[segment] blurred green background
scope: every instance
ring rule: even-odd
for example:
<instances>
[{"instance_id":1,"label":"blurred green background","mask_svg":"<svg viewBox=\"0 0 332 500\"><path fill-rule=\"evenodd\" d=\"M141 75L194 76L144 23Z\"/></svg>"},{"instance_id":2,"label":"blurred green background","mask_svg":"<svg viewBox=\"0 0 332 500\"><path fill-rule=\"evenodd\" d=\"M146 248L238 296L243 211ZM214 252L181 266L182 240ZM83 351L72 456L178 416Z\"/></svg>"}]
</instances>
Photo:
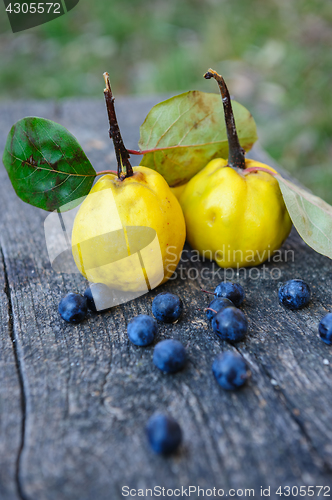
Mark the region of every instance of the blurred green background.
<instances>
[{"instance_id":1,"label":"blurred green background","mask_svg":"<svg viewBox=\"0 0 332 500\"><path fill-rule=\"evenodd\" d=\"M91 0L80 0L78 6L65 16L39 27L16 34L11 33L8 20L2 15L0 21L0 99L34 98L43 99L76 96L100 96L104 86L102 76L105 69L109 71L113 90L116 95L178 92L194 89L217 92L212 84L203 80L202 75L210 66L224 76L232 95L252 112L257 123L261 145L284 167L320 196L332 203L332 99L331 95L332 69L332 4L331 0Z\"/></svg>"}]
</instances>

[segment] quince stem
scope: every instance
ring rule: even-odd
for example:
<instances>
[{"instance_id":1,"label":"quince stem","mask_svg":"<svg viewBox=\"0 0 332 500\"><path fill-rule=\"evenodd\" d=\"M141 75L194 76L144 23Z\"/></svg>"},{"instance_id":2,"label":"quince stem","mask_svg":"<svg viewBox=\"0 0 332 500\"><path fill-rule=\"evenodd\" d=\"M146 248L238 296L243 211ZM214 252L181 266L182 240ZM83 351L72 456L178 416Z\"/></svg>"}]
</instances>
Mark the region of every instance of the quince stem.
<instances>
[{"instance_id":1,"label":"quince stem","mask_svg":"<svg viewBox=\"0 0 332 500\"><path fill-rule=\"evenodd\" d=\"M217 311L212 308L206 308L205 307L204 312L209 311L211 311L217 314Z\"/></svg>"},{"instance_id":2,"label":"quince stem","mask_svg":"<svg viewBox=\"0 0 332 500\"><path fill-rule=\"evenodd\" d=\"M134 172L133 171L131 164L129 160L130 156L127 150L124 145L123 141L117 121L114 103L114 99L110 84L109 75L106 71L103 75L105 81L106 87L104 90L104 94L105 98L108 116L110 127L109 131L109 135L113 142L116 155L118 168L117 169L117 173L119 180L123 180L128 177L132 176Z\"/></svg>"},{"instance_id":3,"label":"quince stem","mask_svg":"<svg viewBox=\"0 0 332 500\"><path fill-rule=\"evenodd\" d=\"M272 175L273 176L277 175L278 174L274 172L267 168L257 166L255 167L246 168L244 175L246 175L252 172L263 171Z\"/></svg>"},{"instance_id":4,"label":"quince stem","mask_svg":"<svg viewBox=\"0 0 332 500\"><path fill-rule=\"evenodd\" d=\"M110 174L117 175L117 171L109 170L102 170L104 171L100 171L96 173L97 176L101 175Z\"/></svg>"},{"instance_id":5,"label":"quince stem","mask_svg":"<svg viewBox=\"0 0 332 500\"><path fill-rule=\"evenodd\" d=\"M228 141L229 148L228 163L229 166L235 168L245 169L245 151L241 146L238 138L230 96L229 92L223 77L210 68L204 75L205 80L213 78L217 81L220 91L222 97Z\"/></svg>"}]
</instances>

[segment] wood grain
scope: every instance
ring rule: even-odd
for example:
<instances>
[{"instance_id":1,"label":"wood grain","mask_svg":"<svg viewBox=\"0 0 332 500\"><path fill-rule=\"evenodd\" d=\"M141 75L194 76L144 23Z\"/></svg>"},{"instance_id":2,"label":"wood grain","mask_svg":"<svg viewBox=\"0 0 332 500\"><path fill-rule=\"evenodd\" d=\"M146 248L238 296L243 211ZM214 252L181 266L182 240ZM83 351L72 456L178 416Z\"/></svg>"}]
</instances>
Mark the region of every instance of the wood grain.
<instances>
[{"instance_id":1,"label":"wood grain","mask_svg":"<svg viewBox=\"0 0 332 500\"><path fill-rule=\"evenodd\" d=\"M17 360L13 333L9 293L5 270L3 255L0 252L0 498L3 500L16 500L19 494L18 490L17 475L17 461L20 453L21 445L21 437L23 422L23 416L21 394L20 382L16 365Z\"/></svg>"},{"instance_id":2,"label":"wood grain","mask_svg":"<svg viewBox=\"0 0 332 500\"><path fill-rule=\"evenodd\" d=\"M0 167L1 246L5 270L0 268L2 291L7 281L9 293L1 294L1 341L6 346L0 353L0 378L6 382L0 386L0 396L11 405L7 411L0 407L2 433L0 451L10 442L9 452L0 456L12 485L19 484L18 498L57 500L116 500L122 498L121 488L126 485L132 488L179 488L194 485L204 488L254 488L258 498L261 487L332 484L332 400L331 396L332 350L317 337L318 322L332 307L332 262L307 247L294 231L283 247L282 262L270 262L251 270L242 270L233 278L245 287L246 299L242 309L249 316L249 335L235 348L246 358L252 373L251 381L241 391L230 393L222 390L213 379L211 365L217 353L233 348L216 338L205 318L204 310L210 299L200 291L200 285L211 290L225 277L223 271L212 263L198 261L187 246L176 278L146 295L101 314L92 314L78 326L63 323L57 311L59 300L69 291L84 292L86 281L77 274L59 274L53 271L48 258L42 224L47 214L20 201L13 191L4 168ZM68 128L77 137L97 171L115 167L115 158L108 135L107 118L102 98L95 101L71 100L58 104L34 102L24 106L20 103L0 106L0 147L2 151L10 125L23 116L36 115L54 119ZM185 305L183 317L174 325L159 324L158 339L173 338L181 340L187 348L189 360L184 370L174 375L163 375L152 364L153 347L139 348L129 342L126 332L127 322L139 313L151 314L151 301L161 290L179 294ZM184 432L184 441L177 455L167 458L153 455L147 444L144 429L147 420L155 411L167 411L178 420ZM118 119L127 148L137 148L138 128L150 108L158 99L129 98L116 100ZM310 306L300 311L287 311L278 304L277 293L279 282L301 277L312 287L313 296ZM12 337L17 342L14 352L9 333L8 310L12 310ZM4 474L0 467L2 485Z\"/></svg>"}]
</instances>

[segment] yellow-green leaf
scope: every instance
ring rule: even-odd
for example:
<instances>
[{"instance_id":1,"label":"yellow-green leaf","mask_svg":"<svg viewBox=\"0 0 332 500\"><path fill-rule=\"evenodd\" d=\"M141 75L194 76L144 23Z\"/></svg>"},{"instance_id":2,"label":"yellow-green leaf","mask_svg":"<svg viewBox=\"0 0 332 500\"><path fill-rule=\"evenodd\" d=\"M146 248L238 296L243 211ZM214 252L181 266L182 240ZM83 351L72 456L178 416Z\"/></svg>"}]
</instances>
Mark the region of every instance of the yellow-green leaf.
<instances>
[{"instance_id":1,"label":"yellow-green leaf","mask_svg":"<svg viewBox=\"0 0 332 500\"><path fill-rule=\"evenodd\" d=\"M158 171L167 181L170 186L175 186L183 184L189 180L211 160L219 157L228 158L228 146L223 107L220 95L195 91L191 91L179 95L158 104L151 109L140 129L140 137L139 146L141 151L152 150L145 154L140 164ZM248 110L237 102L232 101L237 130L241 146L248 151L257 139L256 125L252 116Z\"/></svg>"},{"instance_id":2,"label":"yellow-green leaf","mask_svg":"<svg viewBox=\"0 0 332 500\"><path fill-rule=\"evenodd\" d=\"M332 258L332 207L320 198L310 193L278 175L276 175L288 211L294 225L302 238L308 245L321 254Z\"/></svg>"}]
</instances>

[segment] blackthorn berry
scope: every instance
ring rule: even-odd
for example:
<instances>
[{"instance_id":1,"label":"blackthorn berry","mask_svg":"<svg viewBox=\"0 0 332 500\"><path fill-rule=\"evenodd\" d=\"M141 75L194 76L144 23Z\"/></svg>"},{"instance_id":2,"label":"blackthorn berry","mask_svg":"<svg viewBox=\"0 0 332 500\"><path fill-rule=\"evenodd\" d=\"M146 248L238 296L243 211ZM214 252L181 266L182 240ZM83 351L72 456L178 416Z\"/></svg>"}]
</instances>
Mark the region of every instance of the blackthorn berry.
<instances>
[{"instance_id":1,"label":"blackthorn berry","mask_svg":"<svg viewBox=\"0 0 332 500\"><path fill-rule=\"evenodd\" d=\"M162 371L168 373L173 373L178 371L182 369L185 363L186 359L186 352L184 347L181 342L172 339L168 339L160 342L155 346L153 357L153 361L156 367Z\"/></svg>"},{"instance_id":2,"label":"blackthorn berry","mask_svg":"<svg viewBox=\"0 0 332 500\"><path fill-rule=\"evenodd\" d=\"M331 345L332 345L332 313L327 313L322 319L319 324L319 331L320 337L326 344Z\"/></svg>"},{"instance_id":3,"label":"blackthorn berry","mask_svg":"<svg viewBox=\"0 0 332 500\"><path fill-rule=\"evenodd\" d=\"M280 304L285 306L290 309L295 310L299 309L307 305L310 299L311 295L310 289L308 285L302 280L298 279L294 279L288 281L279 288L278 295Z\"/></svg>"},{"instance_id":4,"label":"blackthorn berry","mask_svg":"<svg viewBox=\"0 0 332 500\"><path fill-rule=\"evenodd\" d=\"M58 307L58 311L60 315L65 321L73 323L78 323L82 321L85 317L87 313L87 299L81 295L77 293L68 293L60 302Z\"/></svg>"},{"instance_id":5,"label":"blackthorn berry","mask_svg":"<svg viewBox=\"0 0 332 500\"><path fill-rule=\"evenodd\" d=\"M210 303L206 312L207 319L211 321L213 317L214 317L216 313L212 311L214 310L218 312L224 308L233 306L234 308L234 305L229 299L225 298L214 298Z\"/></svg>"},{"instance_id":6,"label":"blackthorn berry","mask_svg":"<svg viewBox=\"0 0 332 500\"><path fill-rule=\"evenodd\" d=\"M157 320L167 323L172 323L178 319L182 313L183 309L183 304L180 298L176 295L169 293L159 293L154 299L152 305L152 311Z\"/></svg>"},{"instance_id":7,"label":"blackthorn berry","mask_svg":"<svg viewBox=\"0 0 332 500\"><path fill-rule=\"evenodd\" d=\"M215 297L222 298L226 298L232 301L235 307L239 307L242 303L245 297L245 293L243 288L240 284L236 283L223 281L216 287L214 293Z\"/></svg>"},{"instance_id":8,"label":"blackthorn berry","mask_svg":"<svg viewBox=\"0 0 332 500\"><path fill-rule=\"evenodd\" d=\"M219 355L215 360L213 364L212 369L214 375L217 381L220 386L227 390L233 390L238 388L242 386L246 381L248 377L248 371L246 363L242 357L238 354L229 351Z\"/></svg>"},{"instance_id":9,"label":"blackthorn berry","mask_svg":"<svg viewBox=\"0 0 332 500\"><path fill-rule=\"evenodd\" d=\"M142 314L132 319L129 323L127 329L128 336L132 343L138 346L146 346L152 343L157 332L157 324L155 320L151 317L147 315Z\"/></svg>"},{"instance_id":10,"label":"blackthorn berry","mask_svg":"<svg viewBox=\"0 0 332 500\"><path fill-rule=\"evenodd\" d=\"M238 342L242 340L247 332L248 324L246 317L243 312L235 307L227 307L218 312L212 319L212 327L215 333L219 336L224 340L231 342Z\"/></svg>"},{"instance_id":11,"label":"blackthorn berry","mask_svg":"<svg viewBox=\"0 0 332 500\"><path fill-rule=\"evenodd\" d=\"M85 290L84 295L87 300L87 305L90 310L94 312L101 311L112 307L113 303L113 296L112 291L109 287L102 283L93 283Z\"/></svg>"},{"instance_id":12,"label":"blackthorn berry","mask_svg":"<svg viewBox=\"0 0 332 500\"><path fill-rule=\"evenodd\" d=\"M175 419L169 416L162 414L156 414L150 418L146 426L146 433L151 447L155 453L162 454L169 454L175 451L181 443L182 437L182 433L181 428Z\"/></svg>"}]
</instances>

